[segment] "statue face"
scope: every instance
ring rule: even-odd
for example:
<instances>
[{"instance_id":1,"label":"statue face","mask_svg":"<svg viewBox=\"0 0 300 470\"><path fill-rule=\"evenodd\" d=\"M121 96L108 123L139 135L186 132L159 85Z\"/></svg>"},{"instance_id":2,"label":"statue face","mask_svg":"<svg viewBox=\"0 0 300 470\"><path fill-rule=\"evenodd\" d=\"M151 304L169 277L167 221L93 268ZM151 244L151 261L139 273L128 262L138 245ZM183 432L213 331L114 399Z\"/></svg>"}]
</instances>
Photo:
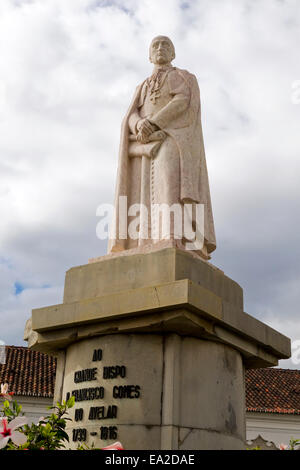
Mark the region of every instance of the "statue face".
<instances>
[{"instance_id":1,"label":"statue face","mask_svg":"<svg viewBox=\"0 0 300 470\"><path fill-rule=\"evenodd\" d=\"M154 38L150 46L150 61L155 64L162 65L170 63L175 57L174 51L174 47L171 41L167 37L161 36L156 37L158 38Z\"/></svg>"}]
</instances>

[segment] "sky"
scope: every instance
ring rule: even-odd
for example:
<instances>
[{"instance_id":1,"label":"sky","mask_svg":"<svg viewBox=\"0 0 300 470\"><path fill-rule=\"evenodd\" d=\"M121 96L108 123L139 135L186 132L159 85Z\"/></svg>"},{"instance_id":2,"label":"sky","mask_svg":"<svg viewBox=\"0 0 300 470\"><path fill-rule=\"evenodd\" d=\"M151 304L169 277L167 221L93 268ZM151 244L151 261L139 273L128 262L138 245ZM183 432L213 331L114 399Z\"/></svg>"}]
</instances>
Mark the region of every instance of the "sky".
<instances>
[{"instance_id":1,"label":"sky","mask_svg":"<svg viewBox=\"0 0 300 470\"><path fill-rule=\"evenodd\" d=\"M168 35L176 46L174 65L194 73L199 81L205 146L218 249L213 253L212 262L244 288L245 311L292 338L294 351L292 360L280 361L280 368L300 368L300 249L299 245L300 153L300 0L119 0L0 0L0 340L8 344L23 345L23 330L32 308L62 303L65 271L73 266L86 264L89 258L106 254L106 242L96 238L97 206L113 202L121 122L137 85L151 74L152 68L148 60L149 42L158 34Z\"/></svg>"}]
</instances>

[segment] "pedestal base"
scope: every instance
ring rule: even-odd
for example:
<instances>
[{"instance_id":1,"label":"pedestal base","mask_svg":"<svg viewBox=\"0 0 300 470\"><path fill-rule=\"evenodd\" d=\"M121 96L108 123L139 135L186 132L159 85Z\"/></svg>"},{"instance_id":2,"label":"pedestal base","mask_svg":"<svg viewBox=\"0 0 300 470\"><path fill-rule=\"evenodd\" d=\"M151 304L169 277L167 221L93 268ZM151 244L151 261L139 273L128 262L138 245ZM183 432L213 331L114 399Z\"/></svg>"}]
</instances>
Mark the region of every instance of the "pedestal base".
<instances>
[{"instance_id":1,"label":"pedestal base","mask_svg":"<svg viewBox=\"0 0 300 470\"><path fill-rule=\"evenodd\" d=\"M83 441L90 445L103 446L118 440L128 449L240 449L244 447L245 431L245 409L244 368L263 367L277 365L278 359L290 357L290 340L243 311L243 293L240 286L215 267L174 247L151 253L108 258L69 270L66 276L64 304L33 310L25 335L31 348L57 355L58 361L56 380L55 401L65 399L70 393L76 397L76 405L72 412L73 423L68 426L73 448Z\"/></svg>"},{"instance_id":2,"label":"pedestal base","mask_svg":"<svg viewBox=\"0 0 300 470\"><path fill-rule=\"evenodd\" d=\"M66 352L65 361L61 361L59 367L64 369L63 398L70 394L75 395L77 405L70 411L73 422L67 427L71 438L72 448L76 448L81 437L77 429L84 429L87 444L102 447L111 443L111 439L120 440L126 449L225 449L229 447L233 449L244 449L245 429L244 371L241 354L229 347L224 345L189 337L181 337L175 334L157 335L129 334L127 335L110 335L82 341L69 347ZM73 383L88 376L86 370L93 371L93 380ZM99 396L104 398L93 398Z\"/></svg>"}]
</instances>

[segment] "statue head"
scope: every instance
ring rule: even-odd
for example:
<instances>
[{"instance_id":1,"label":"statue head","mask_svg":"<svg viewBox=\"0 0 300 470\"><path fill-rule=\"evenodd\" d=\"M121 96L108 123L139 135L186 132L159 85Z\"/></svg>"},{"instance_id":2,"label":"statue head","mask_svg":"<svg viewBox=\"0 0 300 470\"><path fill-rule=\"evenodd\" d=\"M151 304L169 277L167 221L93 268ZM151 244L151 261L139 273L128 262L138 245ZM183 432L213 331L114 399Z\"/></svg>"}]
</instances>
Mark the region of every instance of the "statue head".
<instances>
[{"instance_id":1,"label":"statue head","mask_svg":"<svg viewBox=\"0 0 300 470\"><path fill-rule=\"evenodd\" d=\"M175 50L174 46L172 42L168 37L164 36L156 36L151 42L149 50L149 61L157 65L162 65L169 64L175 57Z\"/></svg>"}]
</instances>

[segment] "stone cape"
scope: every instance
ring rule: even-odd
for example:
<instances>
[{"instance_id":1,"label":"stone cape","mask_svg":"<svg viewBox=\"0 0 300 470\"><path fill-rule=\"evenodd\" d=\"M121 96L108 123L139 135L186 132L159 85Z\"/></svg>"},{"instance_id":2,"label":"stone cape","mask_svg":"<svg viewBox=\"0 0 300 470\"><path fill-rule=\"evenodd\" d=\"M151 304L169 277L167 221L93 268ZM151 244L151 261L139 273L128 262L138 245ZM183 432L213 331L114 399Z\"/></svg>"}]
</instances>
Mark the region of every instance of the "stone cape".
<instances>
[{"instance_id":1,"label":"stone cape","mask_svg":"<svg viewBox=\"0 0 300 470\"><path fill-rule=\"evenodd\" d=\"M179 151L180 165L179 181L166 182L166 184L179 184L179 203L186 201L192 201L204 205L204 239L208 254L215 250L216 244L208 179L201 121L200 92L196 77L187 71L179 69L174 67L174 71L178 73L190 91L189 105L187 111L169 123L163 130L175 143ZM119 196L129 196L129 189L133 184L143 192L142 183L143 175L141 174L133 181L130 173L129 150L129 136L130 132L129 125L130 116L136 111L141 101L141 94L146 81L137 87L137 88L130 106L122 124L119 154L119 160L115 196L115 213L108 245L108 252L121 251L129 248L127 239L122 239L118 231L119 223ZM140 238L133 244L131 240L130 248L139 247L142 243ZM136 201L130 203L141 203L138 195ZM163 150L166 142L161 145L159 152Z\"/></svg>"}]
</instances>

